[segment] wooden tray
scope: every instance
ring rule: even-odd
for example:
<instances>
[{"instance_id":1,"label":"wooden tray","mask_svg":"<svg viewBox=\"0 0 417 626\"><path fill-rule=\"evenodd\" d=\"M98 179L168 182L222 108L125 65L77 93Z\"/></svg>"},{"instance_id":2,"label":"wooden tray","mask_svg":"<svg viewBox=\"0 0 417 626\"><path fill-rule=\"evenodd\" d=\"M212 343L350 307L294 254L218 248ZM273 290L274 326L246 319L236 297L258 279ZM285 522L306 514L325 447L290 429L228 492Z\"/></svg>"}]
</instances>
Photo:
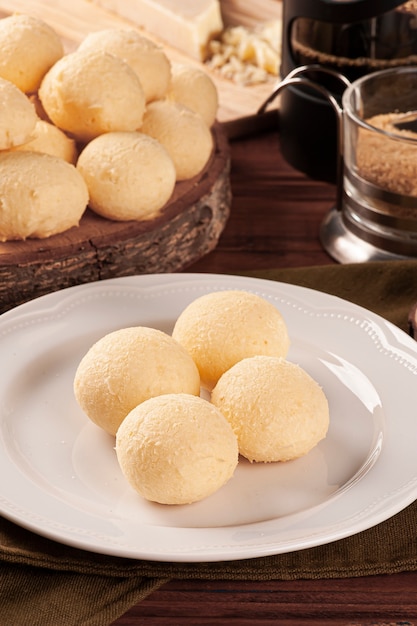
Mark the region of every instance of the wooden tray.
<instances>
[{"instance_id":1,"label":"wooden tray","mask_svg":"<svg viewBox=\"0 0 417 626\"><path fill-rule=\"evenodd\" d=\"M87 209L79 227L46 239L0 243L0 313L39 295L74 285L102 279L143 273L180 271L212 250L216 245L228 218L231 204L229 150L224 125L217 123L213 130L216 149L209 164L199 176L192 180L177 184L172 198L159 219L146 222L118 222L106 220ZM108 12L85 0L0 0L0 18L15 12L27 13L41 18L51 25L63 39L66 52L74 50L82 39L91 31L114 27L132 27L131 23ZM225 122L253 114L270 92L271 87L244 88L212 75L218 87L220 99L219 122ZM274 19L280 8L280 3L275 0L259 0L256 4L227 0L222 3L223 15L226 23L233 24L241 23L248 26ZM196 63L177 51L163 44L169 57L174 61Z\"/></svg>"},{"instance_id":2,"label":"wooden tray","mask_svg":"<svg viewBox=\"0 0 417 626\"><path fill-rule=\"evenodd\" d=\"M63 40L67 52L75 49L83 38L90 32L113 27L125 28L132 27L132 23L109 12L85 0L15 0L0 0L0 18L15 12L27 13L41 18L56 30ZM210 73L218 89L220 102L218 120L224 122L255 114L272 90L275 81L272 77L269 83L251 86L242 86L221 78L216 73ZM221 0L221 9L225 25L233 25L240 24L250 27L276 19L281 19L282 7L280 0ZM177 50L158 40L164 47L169 58L173 61L201 65ZM152 34L142 31L147 36L155 40Z\"/></svg>"},{"instance_id":3,"label":"wooden tray","mask_svg":"<svg viewBox=\"0 0 417 626\"><path fill-rule=\"evenodd\" d=\"M0 243L0 313L35 297L67 287L92 281L135 274L173 272L182 270L212 250L215 246L229 216L231 202L229 145L225 134L220 125L216 124L213 130L216 148L209 163L200 175L190 180L177 183L173 196L158 219L146 221L117 222L104 219L87 209L78 227L72 228L64 233L47 238Z\"/></svg>"}]
</instances>

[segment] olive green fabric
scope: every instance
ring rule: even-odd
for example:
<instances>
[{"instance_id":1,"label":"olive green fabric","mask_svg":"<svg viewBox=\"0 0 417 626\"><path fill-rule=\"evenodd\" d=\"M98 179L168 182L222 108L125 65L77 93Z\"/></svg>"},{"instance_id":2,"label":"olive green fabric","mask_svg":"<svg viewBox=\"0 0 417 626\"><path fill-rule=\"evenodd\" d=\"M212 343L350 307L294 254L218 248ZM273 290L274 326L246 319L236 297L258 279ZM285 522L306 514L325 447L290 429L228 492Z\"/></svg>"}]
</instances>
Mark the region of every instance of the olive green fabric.
<instances>
[{"instance_id":1,"label":"olive green fabric","mask_svg":"<svg viewBox=\"0 0 417 626\"><path fill-rule=\"evenodd\" d=\"M417 538L416 534L417 506L416 502L397 515L369 530L330 544L286 554L240 561L184 564L137 561L94 554L56 543L25 530L4 519L0 519L0 623L16 626L55 626L60 623L69 626L104 626L109 624L167 580L174 578L257 580L345 577L417 570ZM320 267L270 270L244 274L297 284L334 294L370 309L408 331L408 314L417 297L417 261L393 261L350 265L332 265Z\"/></svg>"}]
</instances>

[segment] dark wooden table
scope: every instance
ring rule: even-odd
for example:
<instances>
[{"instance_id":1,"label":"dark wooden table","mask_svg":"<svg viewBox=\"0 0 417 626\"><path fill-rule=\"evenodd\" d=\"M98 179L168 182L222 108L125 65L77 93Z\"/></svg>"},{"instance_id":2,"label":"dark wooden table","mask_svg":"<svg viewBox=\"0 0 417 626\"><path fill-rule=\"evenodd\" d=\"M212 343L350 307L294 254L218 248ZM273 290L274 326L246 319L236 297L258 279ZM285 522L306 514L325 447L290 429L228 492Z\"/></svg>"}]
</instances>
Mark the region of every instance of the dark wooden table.
<instances>
[{"instance_id":1,"label":"dark wooden table","mask_svg":"<svg viewBox=\"0 0 417 626\"><path fill-rule=\"evenodd\" d=\"M394 575L347 579L247 582L233 581L171 581L129 611L115 622L114 626L263 626L272 625L299 626L303 625L320 626L324 624L350 626L415 626L417 622L417 573L405 573ZM332 185L310 180L291 168L280 155L278 134L273 131L248 138L235 140L231 143L233 200L231 217L215 251L188 269L194 272L233 273L242 270L309 266L335 263L321 247L318 234L321 222L335 201L335 189Z\"/></svg>"},{"instance_id":2,"label":"dark wooden table","mask_svg":"<svg viewBox=\"0 0 417 626\"><path fill-rule=\"evenodd\" d=\"M321 247L318 236L320 224L330 208L334 205L336 193L333 185L310 180L288 165L279 151L279 137L277 133L271 132L231 142L232 169L231 174L233 199L230 219L215 251L190 267L189 271L224 273L232 273L240 270L327 264L334 262Z\"/></svg>"}]
</instances>

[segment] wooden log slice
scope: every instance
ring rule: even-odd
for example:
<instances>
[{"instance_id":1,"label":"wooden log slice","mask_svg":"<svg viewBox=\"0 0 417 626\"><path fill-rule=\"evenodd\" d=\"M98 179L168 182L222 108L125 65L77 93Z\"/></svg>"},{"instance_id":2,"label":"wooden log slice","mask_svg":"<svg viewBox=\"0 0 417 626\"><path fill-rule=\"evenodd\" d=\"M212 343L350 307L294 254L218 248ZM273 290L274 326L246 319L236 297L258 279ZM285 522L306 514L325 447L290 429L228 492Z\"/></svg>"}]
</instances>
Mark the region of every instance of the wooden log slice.
<instances>
[{"instance_id":1,"label":"wooden log slice","mask_svg":"<svg viewBox=\"0 0 417 626\"><path fill-rule=\"evenodd\" d=\"M117 222L105 219L87 209L79 225L61 234L44 239L35 239L0 243L0 313L35 297L74 285L110 278L139 274L176 272L182 270L212 250L216 245L229 216L231 201L230 172L230 156L227 138L220 125L216 124L213 129L215 148L211 158L205 169L197 176L190 180L177 183L173 195L157 219L146 221Z\"/></svg>"}]
</instances>

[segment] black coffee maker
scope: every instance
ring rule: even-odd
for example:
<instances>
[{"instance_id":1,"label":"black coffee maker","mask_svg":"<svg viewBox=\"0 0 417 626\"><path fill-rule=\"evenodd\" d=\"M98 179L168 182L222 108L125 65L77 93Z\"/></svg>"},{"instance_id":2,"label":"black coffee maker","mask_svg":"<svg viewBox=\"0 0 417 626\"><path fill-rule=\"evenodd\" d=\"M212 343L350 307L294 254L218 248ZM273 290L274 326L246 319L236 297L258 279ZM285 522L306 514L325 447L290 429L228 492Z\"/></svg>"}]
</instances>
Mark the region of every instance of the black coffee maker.
<instances>
[{"instance_id":1,"label":"black coffee maker","mask_svg":"<svg viewBox=\"0 0 417 626\"><path fill-rule=\"evenodd\" d=\"M281 75L283 79L295 68L307 65L318 66L338 72L351 81L371 72L391 67L417 64L417 0L402 2L398 0L283 0L283 26ZM286 160L296 168L313 178L336 183L337 171L337 119L328 99L304 85L292 85L280 92L280 130L281 148ZM322 85L339 101L345 85L328 74L311 70L307 78Z\"/></svg>"}]
</instances>

